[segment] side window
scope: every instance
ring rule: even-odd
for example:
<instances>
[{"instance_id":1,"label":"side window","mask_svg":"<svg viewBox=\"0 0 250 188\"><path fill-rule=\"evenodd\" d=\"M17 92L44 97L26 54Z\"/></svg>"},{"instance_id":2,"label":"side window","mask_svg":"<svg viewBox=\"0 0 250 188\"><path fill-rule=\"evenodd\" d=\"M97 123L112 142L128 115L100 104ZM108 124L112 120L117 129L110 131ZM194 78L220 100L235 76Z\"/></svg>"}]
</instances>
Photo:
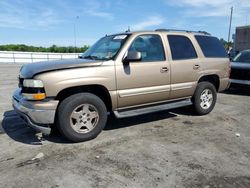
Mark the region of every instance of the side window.
<instances>
[{"instance_id":1,"label":"side window","mask_svg":"<svg viewBox=\"0 0 250 188\"><path fill-rule=\"evenodd\" d=\"M218 58L226 58L228 57L226 52L223 46L219 40L218 38L209 36L196 35L195 37L201 48L205 57Z\"/></svg>"},{"instance_id":2,"label":"side window","mask_svg":"<svg viewBox=\"0 0 250 188\"><path fill-rule=\"evenodd\" d=\"M168 35L168 39L171 51L173 61L174 60L179 60L190 59L197 58L197 55L192 43L189 38L185 37L186 36L176 35Z\"/></svg>"},{"instance_id":3,"label":"side window","mask_svg":"<svg viewBox=\"0 0 250 188\"><path fill-rule=\"evenodd\" d=\"M158 35L140 35L142 36L138 36L133 42L129 49L129 51L136 51L141 52L142 56L142 60L140 61L164 61L165 59L165 53L163 47L162 41L160 36Z\"/></svg>"}]
</instances>

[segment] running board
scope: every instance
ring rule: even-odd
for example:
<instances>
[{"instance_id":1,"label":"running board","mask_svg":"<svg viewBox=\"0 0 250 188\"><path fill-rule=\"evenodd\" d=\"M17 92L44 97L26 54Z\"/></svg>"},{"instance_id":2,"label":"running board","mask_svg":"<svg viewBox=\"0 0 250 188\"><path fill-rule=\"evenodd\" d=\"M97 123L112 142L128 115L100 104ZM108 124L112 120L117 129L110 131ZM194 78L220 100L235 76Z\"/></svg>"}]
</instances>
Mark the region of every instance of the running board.
<instances>
[{"instance_id":1,"label":"running board","mask_svg":"<svg viewBox=\"0 0 250 188\"><path fill-rule=\"evenodd\" d=\"M122 118L135 116L155 112L172 109L187 106L192 105L192 103L190 99L186 99L184 100L180 100L178 101L161 104L156 105L152 106L136 108L123 110L114 111L115 116L118 118Z\"/></svg>"}]
</instances>

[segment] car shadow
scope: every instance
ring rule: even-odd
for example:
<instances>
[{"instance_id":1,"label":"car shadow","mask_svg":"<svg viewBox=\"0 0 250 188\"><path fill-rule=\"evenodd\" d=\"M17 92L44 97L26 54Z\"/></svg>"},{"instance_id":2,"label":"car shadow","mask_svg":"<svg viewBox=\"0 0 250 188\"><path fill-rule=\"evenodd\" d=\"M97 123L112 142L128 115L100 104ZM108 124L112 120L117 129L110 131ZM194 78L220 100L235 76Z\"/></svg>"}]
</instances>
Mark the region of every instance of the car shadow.
<instances>
[{"instance_id":1,"label":"car shadow","mask_svg":"<svg viewBox=\"0 0 250 188\"><path fill-rule=\"evenodd\" d=\"M231 88L227 90L226 89L223 93L222 91L223 94L234 95L249 96L250 96L250 89L241 87L233 87L235 88Z\"/></svg>"},{"instance_id":2,"label":"car shadow","mask_svg":"<svg viewBox=\"0 0 250 188\"><path fill-rule=\"evenodd\" d=\"M1 134L6 134L11 138L16 141L27 144L37 145L41 145L42 144L38 137L36 136L36 132L32 129L26 126L24 121L12 110L10 111L6 111L3 116L3 119L0 125Z\"/></svg>"},{"instance_id":3,"label":"car shadow","mask_svg":"<svg viewBox=\"0 0 250 188\"><path fill-rule=\"evenodd\" d=\"M148 114L131 117L125 118L117 119L113 114L109 116L107 124L104 129L106 131L110 130L119 129L132 126L136 126L144 123L148 123L150 122L157 121L170 118L173 117L177 116L173 114L168 112L169 111L160 111L162 112L157 112Z\"/></svg>"},{"instance_id":4,"label":"car shadow","mask_svg":"<svg viewBox=\"0 0 250 188\"><path fill-rule=\"evenodd\" d=\"M3 119L0 125L0 134L6 134L12 139L18 142L31 145L42 145L45 140L52 142L59 143L66 143L64 144L70 143L70 142L59 135L59 133L54 133L50 135L44 135L40 134L33 129L28 126L27 125L19 116L14 110L9 110L11 111L6 111L3 116Z\"/></svg>"},{"instance_id":5,"label":"car shadow","mask_svg":"<svg viewBox=\"0 0 250 188\"><path fill-rule=\"evenodd\" d=\"M49 135L43 135L38 133L31 128L27 126L23 120L12 110L10 111L6 111L3 116L4 116L2 121L0 124L0 134L6 134L12 139L18 142L31 145L42 145L43 141L47 141L55 143L68 144L73 144L61 136L58 132L54 132L53 134ZM140 124L152 122L175 117L179 114L186 115L190 115L193 113L187 108L180 108L175 110L158 112L127 118L118 119L113 116L115 115L110 115L106 126L103 131L107 131L117 129L121 129L126 127L135 126L139 126Z\"/></svg>"}]
</instances>

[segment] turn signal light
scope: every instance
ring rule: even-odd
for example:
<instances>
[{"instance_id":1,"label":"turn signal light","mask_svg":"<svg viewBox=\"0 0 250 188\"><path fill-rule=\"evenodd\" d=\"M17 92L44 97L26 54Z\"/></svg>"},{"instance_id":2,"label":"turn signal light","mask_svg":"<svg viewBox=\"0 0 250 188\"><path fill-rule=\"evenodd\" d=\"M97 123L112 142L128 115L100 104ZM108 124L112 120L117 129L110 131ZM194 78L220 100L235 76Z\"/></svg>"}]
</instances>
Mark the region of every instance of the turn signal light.
<instances>
[{"instance_id":1,"label":"turn signal light","mask_svg":"<svg viewBox=\"0 0 250 188\"><path fill-rule=\"evenodd\" d=\"M22 94L25 99L30 100L42 100L46 98L46 94L44 93L40 93L30 94L24 93Z\"/></svg>"},{"instance_id":2,"label":"turn signal light","mask_svg":"<svg viewBox=\"0 0 250 188\"><path fill-rule=\"evenodd\" d=\"M36 94L33 94L33 99L36 100L42 100L46 98L46 97L45 93L40 93Z\"/></svg>"}]
</instances>

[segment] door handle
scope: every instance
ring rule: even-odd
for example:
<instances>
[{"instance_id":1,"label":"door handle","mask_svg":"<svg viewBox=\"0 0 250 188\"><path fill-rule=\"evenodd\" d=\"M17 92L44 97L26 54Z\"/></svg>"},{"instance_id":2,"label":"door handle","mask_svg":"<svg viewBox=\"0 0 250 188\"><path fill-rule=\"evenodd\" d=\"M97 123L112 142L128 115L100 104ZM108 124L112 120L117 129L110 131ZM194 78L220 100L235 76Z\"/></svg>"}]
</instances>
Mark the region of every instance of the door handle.
<instances>
[{"instance_id":1,"label":"door handle","mask_svg":"<svg viewBox=\"0 0 250 188\"><path fill-rule=\"evenodd\" d=\"M161 73L168 72L169 68L168 70L168 67L162 67L160 71Z\"/></svg>"},{"instance_id":2,"label":"door handle","mask_svg":"<svg viewBox=\"0 0 250 188\"><path fill-rule=\"evenodd\" d=\"M200 65L196 64L193 66L193 70L194 68L195 70L200 68Z\"/></svg>"}]
</instances>

